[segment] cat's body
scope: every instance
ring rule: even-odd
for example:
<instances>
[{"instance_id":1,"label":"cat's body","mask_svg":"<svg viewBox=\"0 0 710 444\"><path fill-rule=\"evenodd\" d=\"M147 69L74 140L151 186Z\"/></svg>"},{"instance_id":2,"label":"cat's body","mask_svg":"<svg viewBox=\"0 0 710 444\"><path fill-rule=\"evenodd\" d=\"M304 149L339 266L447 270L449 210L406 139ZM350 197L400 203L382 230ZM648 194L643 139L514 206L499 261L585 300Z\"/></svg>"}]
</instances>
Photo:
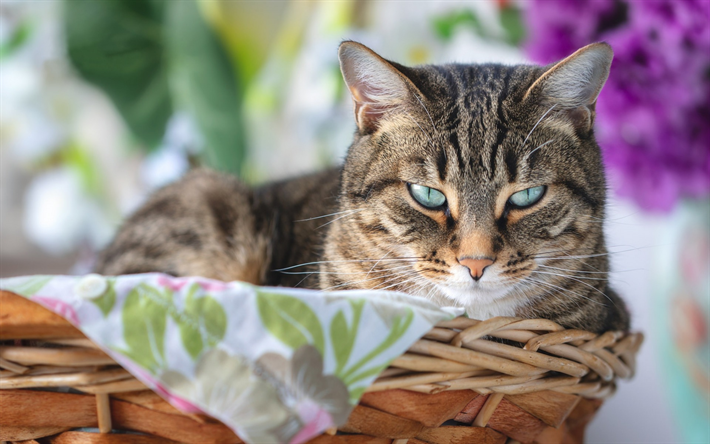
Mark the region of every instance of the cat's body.
<instances>
[{"instance_id":1,"label":"cat's body","mask_svg":"<svg viewBox=\"0 0 710 444\"><path fill-rule=\"evenodd\" d=\"M499 315L550 318L566 326L598 331L629 328L625 305L608 286L608 262L602 229L606 189L600 151L593 137L594 103L608 73L612 53L606 44L591 45L553 67L485 65L453 65L406 68L386 61L362 46L348 41L340 47L343 74L353 96L358 129L343 168L249 190L232 178L203 170L190 173L185 179L158 192L124 227L103 255L97 271L107 274L161 271L177 275L199 275L224 280L242 280L258 284L296 286L336 290L358 288L396 290L427 297L441 304L465 306L473 317L484 318Z\"/></svg>"},{"instance_id":2,"label":"cat's body","mask_svg":"<svg viewBox=\"0 0 710 444\"><path fill-rule=\"evenodd\" d=\"M318 217L336 211L340 169L334 169L253 189L246 187L233 177L205 169L198 169L191 172L178 182L160 190L138 211L128 219L110 246L102 254L96 270L108 275L127 274L160 271L176 276L195 275L226 281L238 280L261 285L282 286L295 286L302 281L301 287L318 288L318 279L302 272L317 270L327 225L319 229L332 218ZM310 264L287 272L275 271L295 265Z\"/></svg>"}]
</instances>

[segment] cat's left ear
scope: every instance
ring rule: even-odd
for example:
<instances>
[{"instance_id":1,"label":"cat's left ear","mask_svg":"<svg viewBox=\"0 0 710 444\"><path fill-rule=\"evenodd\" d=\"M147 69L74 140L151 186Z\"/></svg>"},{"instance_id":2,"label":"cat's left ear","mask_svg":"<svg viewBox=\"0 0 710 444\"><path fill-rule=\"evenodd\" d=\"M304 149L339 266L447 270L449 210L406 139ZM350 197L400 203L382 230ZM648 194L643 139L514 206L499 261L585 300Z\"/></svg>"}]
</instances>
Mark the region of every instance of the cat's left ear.
<instances>
[{"instance_id":1,"label":"cat's left ear","mask_svg":"<svg viewBox=\"0 0 710 444\"><path fill-rule=\"evenodd\" d=\"M368 134L376 131L380 126L383 120L392 115L396 114L397 110L407 105L412 98L412 94L418 94L418 90L407 77L398 70L393 63L389 62L362 44L351 41L345 41L340 45L338 54L343 77L355 103L355 114L356 122L361 133Z\"/></svg>"},{"instance_id":2,"label":"cat's left ear","mask_svg":"<svg viewBox=\"0 0 710 444\"><path fill-rule=\"evenodd\" d=\"M568 57L550 67L527 91L524 100L533 100L545 106L554 107L554 111L564 111L563 115L567 117L578 130L588 131L592 128L595 112L595 107L597 98L608 77L613 57L613 50L607 43L601 42L583 47Z\"/></svg>"}]
</instances>

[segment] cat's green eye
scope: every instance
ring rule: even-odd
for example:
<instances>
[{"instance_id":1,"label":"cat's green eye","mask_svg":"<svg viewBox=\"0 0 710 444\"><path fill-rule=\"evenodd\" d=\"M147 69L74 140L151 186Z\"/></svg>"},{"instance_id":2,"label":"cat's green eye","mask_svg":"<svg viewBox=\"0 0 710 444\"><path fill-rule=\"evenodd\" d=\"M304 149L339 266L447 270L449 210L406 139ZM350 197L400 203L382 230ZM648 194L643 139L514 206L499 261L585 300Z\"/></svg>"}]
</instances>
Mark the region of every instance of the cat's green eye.
<instances>
[{"instance_id":1,"label":"cat's green eye","mask_svg":"<svg viewBox=\"0 0 710 444\"><path fill-rule=\"evenodd\" d=\"M539 201L542 197L544 193L546 186L538 186L530 188L517 192L510 196L508 202L513 206L519 208L525 208L530 206L534 204Z\"/></svg>"},{"instance_id":2,"label":"cat's green eye","mask_svg":"<svg viewBox=\"0 0 710 444\"><path fill-rule=\"evenodd\" d=\"M432 209L436 209L443 206L446 202L444 194L437 190L429 187L415 184L408 184L409 191L413 198L419 203L425 207Z\"/></svg>"}]
</instances>

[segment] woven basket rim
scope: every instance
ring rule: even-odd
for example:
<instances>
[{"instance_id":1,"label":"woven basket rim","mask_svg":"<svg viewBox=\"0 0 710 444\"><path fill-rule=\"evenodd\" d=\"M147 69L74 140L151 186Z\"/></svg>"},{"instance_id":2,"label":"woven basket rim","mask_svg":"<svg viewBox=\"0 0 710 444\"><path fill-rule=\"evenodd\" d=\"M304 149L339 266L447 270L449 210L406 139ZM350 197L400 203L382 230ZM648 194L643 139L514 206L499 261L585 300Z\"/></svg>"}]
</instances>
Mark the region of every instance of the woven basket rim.
<instances>
[{"instance_id":1,"label":"woven basket rim","mask_svg":"<svg viewBox=\"0 0 710 444\"><path fill-rule=\"evenodd\" d=\"M401 389L433 394L444 391L470 389L482 394L517 394L548 390L581 395L587 398L606 398L614 393L616 378L627 379L634 375L637 353L643 341L643 334L610 331L598 334L576 329L567 329L550 320L497 317L482 321L465 317L458 317L451 320L440 322L399 357L367 388L366 392ZM17 305L9 304L9 314L22 317L22 339L32 339L33 321L36 330L45 329L50 324L60 329L49 337L36 337L57 348L0 345L0 389L68 386L89 393L108 393L138 389L146 387L127 372L114 368L96 370L96 366L118 366L113 360L64 319L32 301L8 292L2 292L28 302ZM0 326L0 340L19 339L6 327ZM524 344L522 348L488 339L504 340Z\"/></svg>"},{"instance_id":2,"label":"woven basket rim","mask_svg":"<svg viewBox=\"0 0 710 444\"><path fill-rule=\"evenodd\" d=\"M588 398L606 398L614 394L616 378L629 379L634 375L637 355L645 337L639 332L626 333L618 331L609 331L599 334L577 329L567 329L552 321L544 319L526 319L514 317L495 317L484 321L462 317L458 317L438 324L404 354L392 362L389 368L368 388L367 392L399 388L428 393L436 393L449 390L471 389L480 393L518 394L549 390L581 395ZM523 344L523 348L490 340L486 338L510 341ZM404 371L418 372L413 374Z\"/></svg>"}]
</instances>

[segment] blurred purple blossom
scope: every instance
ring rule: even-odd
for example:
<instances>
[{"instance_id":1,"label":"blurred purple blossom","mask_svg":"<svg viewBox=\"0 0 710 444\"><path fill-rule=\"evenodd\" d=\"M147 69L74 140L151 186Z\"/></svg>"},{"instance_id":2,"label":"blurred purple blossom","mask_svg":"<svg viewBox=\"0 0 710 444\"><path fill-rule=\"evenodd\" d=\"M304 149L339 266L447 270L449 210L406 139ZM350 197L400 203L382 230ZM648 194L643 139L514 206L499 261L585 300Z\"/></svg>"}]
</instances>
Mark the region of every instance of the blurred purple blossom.
<instances>
[{"instance_id":1,"label":"blurred purple blossom","mask_svg":"<svg viewBox=\"0 0 710 444\"><path fill-rule=\"evenodd\" d=\"M597 41L605 41L612 45L615 55L610 77L598 100L597 109L597 138L603 150L606 164L620 195L631 198L644 209L669 211L681 197L701 197L710 194L710 6L707 0L597 1L593 0L533 0L529 6L526 18L530 34L526 49L529 56L537 62L548 63L565 57L584 45Z\"/></svg>"}]
</instances>

